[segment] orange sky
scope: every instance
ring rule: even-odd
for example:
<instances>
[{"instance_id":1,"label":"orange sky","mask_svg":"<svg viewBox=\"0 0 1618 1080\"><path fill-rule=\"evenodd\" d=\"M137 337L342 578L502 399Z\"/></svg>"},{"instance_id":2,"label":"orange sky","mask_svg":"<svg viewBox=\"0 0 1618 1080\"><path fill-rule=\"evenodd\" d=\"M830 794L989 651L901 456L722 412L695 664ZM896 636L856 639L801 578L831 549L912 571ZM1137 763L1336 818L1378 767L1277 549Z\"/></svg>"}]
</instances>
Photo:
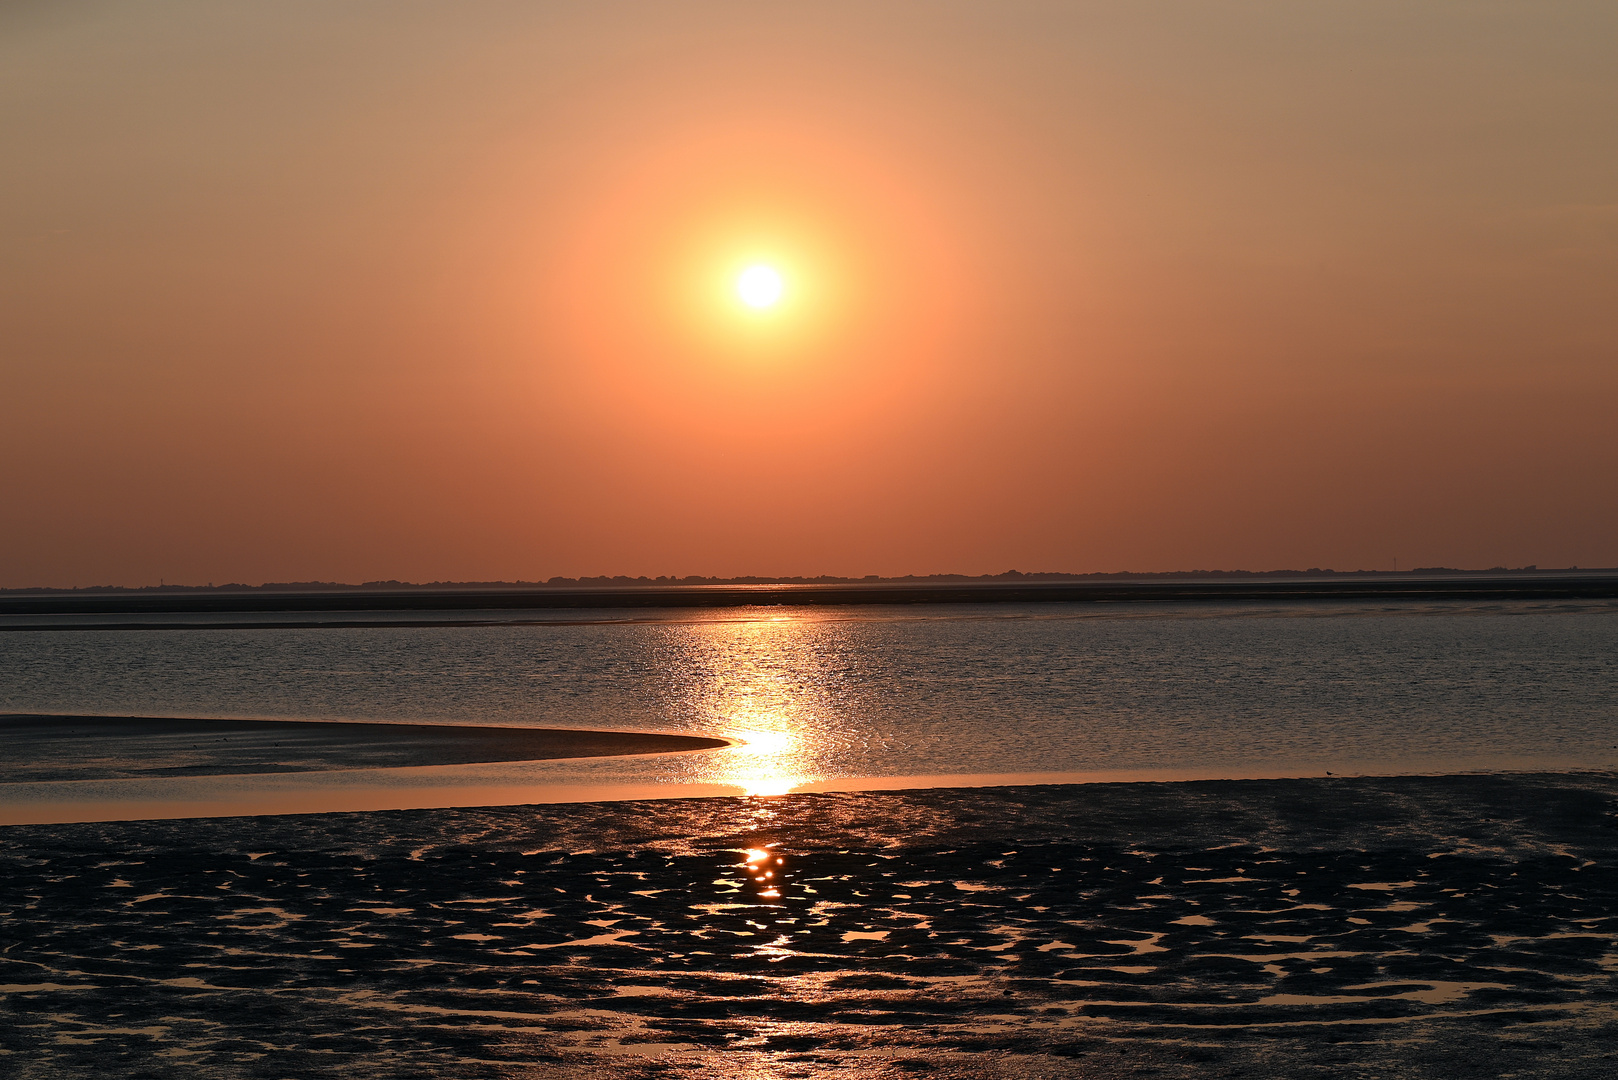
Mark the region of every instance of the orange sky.
<instances>
[{"instance_id":1,"label":"orange sky","mask_svg":"<svg viewBox=\"0 0 1618 1080\"><path fill-rule=\"evenodd\" d=\"M1618 564L1618 13L1612 3L1172 2L1056 3L173 3L20 3L0 16L0 586L299 580L492 580L599 574L885 574L1041 570ZM724 293L729 274L755 256L782 264L791 286L782 309L750 322Z\"/></svg>"}]
</instances>

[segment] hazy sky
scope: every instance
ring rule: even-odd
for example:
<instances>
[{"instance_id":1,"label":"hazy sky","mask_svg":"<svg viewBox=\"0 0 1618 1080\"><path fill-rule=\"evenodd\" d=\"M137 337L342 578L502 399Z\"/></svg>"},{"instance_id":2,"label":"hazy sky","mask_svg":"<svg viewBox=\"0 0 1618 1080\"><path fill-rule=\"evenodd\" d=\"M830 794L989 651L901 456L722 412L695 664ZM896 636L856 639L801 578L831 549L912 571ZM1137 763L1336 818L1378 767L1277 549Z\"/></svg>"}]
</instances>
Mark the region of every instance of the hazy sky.
<instances>
[{"instance_id":1,"label":"hazy sky","mask_svg":"<svg viewBox=\"0 0 1618 1080\"><path fill-rule=\"evenodd\" d=\"M880 574L1046 570L1618 564L1618 3L1397 0L978 2L18 2L0 9L0 586L400 579L528 579L581 574ZM760 259L783 270L786 300L766 315L744 313L726 290L736 268Z\"/></svg>"}]
</instances>

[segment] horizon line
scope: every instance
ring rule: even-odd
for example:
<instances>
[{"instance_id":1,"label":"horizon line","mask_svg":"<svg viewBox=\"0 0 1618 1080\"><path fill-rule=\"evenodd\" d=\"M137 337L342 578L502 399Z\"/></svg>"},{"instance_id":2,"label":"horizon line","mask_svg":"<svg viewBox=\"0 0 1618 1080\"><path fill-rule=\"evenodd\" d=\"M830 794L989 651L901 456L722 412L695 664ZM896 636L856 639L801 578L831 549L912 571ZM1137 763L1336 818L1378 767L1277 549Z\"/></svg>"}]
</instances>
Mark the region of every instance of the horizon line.
<instances>
[{"instance_id":1,"label":"horizon line","mask_svg":"<svg viewBox=\"0 0 1618 1080\"><path fill-rule=\"evenodd\" d=\"M1066 581L1292 577L1483 575L1512 574L1618 573L1618 567L1540 567L1533 564L1517 567L1496 566L1487 568L1421 567L1399 570L1310 568L1301 569L1240 570L1099 571L1085 572L1007 570L996 574L933 573L896 576L786 575L687 576L601 575L539 579L410 582L391 578L354 583L321 580L248 583L171 584L161 580L158 585L14 586L0 587L0 594L27 594L127 592L349 591L529 589L640 587L814 585L889 585L913 583L990 583L1012 581Z\"/></svg>"}]
</instances>

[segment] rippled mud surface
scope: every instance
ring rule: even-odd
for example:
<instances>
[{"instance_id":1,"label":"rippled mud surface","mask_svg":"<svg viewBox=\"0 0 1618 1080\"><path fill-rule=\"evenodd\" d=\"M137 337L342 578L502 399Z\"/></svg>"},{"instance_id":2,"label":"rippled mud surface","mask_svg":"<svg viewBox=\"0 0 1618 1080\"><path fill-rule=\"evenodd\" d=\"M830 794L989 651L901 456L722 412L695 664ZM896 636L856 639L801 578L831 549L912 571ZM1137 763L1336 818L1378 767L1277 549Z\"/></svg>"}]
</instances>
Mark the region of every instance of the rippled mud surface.
<instances>
[{"instance_id":1,"label":"rippled mud surface","mask_svg":"<svg viewBox=\"0 0 1618 1080\"><path fill-rule=\"evenodd\" d=\"M26 827L0 829L0 1074L27 1079L103 1074L124 1077L1111 1077L1115 1076L1610 1077L1618 1074L1618 777L1565 775L1096 785Z\"/></svg>"}]
</instances>

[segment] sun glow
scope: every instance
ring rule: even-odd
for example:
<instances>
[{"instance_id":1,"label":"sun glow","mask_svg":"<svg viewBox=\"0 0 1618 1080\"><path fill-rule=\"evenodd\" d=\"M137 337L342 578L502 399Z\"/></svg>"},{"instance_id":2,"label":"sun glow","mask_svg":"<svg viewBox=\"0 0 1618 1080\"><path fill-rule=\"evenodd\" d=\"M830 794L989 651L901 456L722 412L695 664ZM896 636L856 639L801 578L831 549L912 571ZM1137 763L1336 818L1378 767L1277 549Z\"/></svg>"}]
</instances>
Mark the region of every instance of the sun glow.
<instances>
[{"instance_id":1,"label":"sun glow","mask_svg":"<svg viewBox=\"0 0 1618 1080\"><path fill-rule=\"evenodd\" d=\"M780 303L785 291L785 285L781 275L775 268L762 264L754 264L744 269L736 279L735 290L740 300L749 307L760 310L771 308Z\"/></svg>"},{"instance_id":2,"label":"sun glow","mask_svg":"<svg viewBox=\"0 0 1618 1080\"><path fill-rule=\"evenodd\" d=\"M538 279L526 279L517 304L530 304L537 285L544 316L532 321L534 344L572 358L570 363L544 367L547 393L578 391L578 416L599 415L608 427L628 423L638 438L654 429L676 437L672 454L705 453L727 431L746 430L771 441L810 432L828 447L852 447L853 441L825 436L889 426L892 415L911 416L909 398L920 385L933 394L939 363L953 364L962 318L973 307L956 272L963 237L938 226L955 212L932 194L933 180L890 156L885 145L817 127L764 136L750 123L740 130L722 124L647 144L625 139L625 157L593 174L565 228L554 240L533 240Z\"/></svg>"}]
</instances>

